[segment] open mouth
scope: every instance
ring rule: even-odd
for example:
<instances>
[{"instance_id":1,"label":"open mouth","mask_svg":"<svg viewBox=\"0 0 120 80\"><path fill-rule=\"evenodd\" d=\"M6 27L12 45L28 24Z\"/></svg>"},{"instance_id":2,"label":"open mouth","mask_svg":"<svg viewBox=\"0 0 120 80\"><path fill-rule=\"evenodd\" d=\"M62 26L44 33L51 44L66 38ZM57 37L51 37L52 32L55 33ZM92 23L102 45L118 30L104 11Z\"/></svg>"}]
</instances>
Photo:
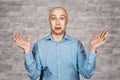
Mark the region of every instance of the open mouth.
<instances>
[{"instance_id":1,"label":"open mouth","mask_svg":"<svg viewBox=\"0 0 120 80\"><path fill-rule=\"evenodd\" d=\"M61 27L55 27L55 29L61 29Z\"/></svg>"},{"instance_id":2,"label":"open mouth","mask_svg":"<svg viewBox=\"0 0 120 80\"><path fill-rule=\"evenodd\" d=\"M56 26L55 28L56 30L60 30L62 28L60 26Z\"/></svg>"}]
</instances>

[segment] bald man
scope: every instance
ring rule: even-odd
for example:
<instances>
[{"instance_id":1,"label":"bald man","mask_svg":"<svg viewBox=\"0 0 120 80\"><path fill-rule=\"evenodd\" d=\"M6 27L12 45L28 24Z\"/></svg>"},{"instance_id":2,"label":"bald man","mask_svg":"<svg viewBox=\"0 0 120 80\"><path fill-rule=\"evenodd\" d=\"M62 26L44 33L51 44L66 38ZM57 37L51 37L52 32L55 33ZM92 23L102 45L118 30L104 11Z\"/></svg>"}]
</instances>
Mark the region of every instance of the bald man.
<instances>
[{"instance_id":1,"label":"bald man","mask_svg":"<svg viewBox=\"0 0 120 80\"><path fill-rule=\"evenodd\" d=\"M20 34L16 33L13 36L13 40L16 45L23 49L24 53L25 61L25 66L27 73L31 80L36 80L39 76L40 78L40 80L80 80L79 74L80 74L85 78L90 79L93 74L95 70L96 66L96 53L95 53L97 48L102 45L107 41L107 35L108 31L106 30L102 30L99 34L98 36L94 35L91 37L90 44L90 51L87 52L89 53L86 53L82 44L80 41L71 37L66 34L66 26L68 22L68 16L67 12L64 8L60 7L55 7L50 10L49 17L49 22L51 30L51 33L46 37L37 41L34 45L34 46L31 52L30 49L30 40L29 36L26 36L26 40L23 40Z\"/></svg>"}]
</instances>

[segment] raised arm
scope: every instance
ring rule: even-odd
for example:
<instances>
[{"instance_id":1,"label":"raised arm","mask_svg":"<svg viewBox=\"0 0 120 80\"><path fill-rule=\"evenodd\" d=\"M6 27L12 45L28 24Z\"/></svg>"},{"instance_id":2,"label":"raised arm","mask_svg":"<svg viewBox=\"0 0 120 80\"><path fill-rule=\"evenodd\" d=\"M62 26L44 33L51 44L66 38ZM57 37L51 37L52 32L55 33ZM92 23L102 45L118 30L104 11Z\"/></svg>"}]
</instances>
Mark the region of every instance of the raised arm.
<instances>
[{"instance_id":1,"label":"raised arm","mask_svg":"<svg viewBox=\"0 0 120 80\"><path fill-rule=\"evenodd\" d=\"M35 44L31 52L30 49L30 40L29 36L26 36L26 38L27 39L23 40L20 34L16 33L13 35L13 41L15 44L16 45L22 49L23 49L23 50L25 54L24 53L25 63L24 61L25 65L25 68L27 72L27 73L31 80L35 80L40 76L42 67L40 58L38 48L38 43Z\"/></svg>"},{"instance_id":2,"label":"raised arm","mask_svg":"<svg viewBox=\"0 0 120 80\"><path fill-rule=\"evenodd\" d=\"M94 53L95 53L96 49L105 43L107 40L108 31L105 29L101 31L100 32L98 36L97 37L94 33L92 36L90 42L90 51Z\"/></svg>"},{"instance_id":3,"label":"raised arm","mask_svg":"<svg viewBox=\"0 0 120 80\"><path fill-rule=\"evenodd\" d=\"M30 40L29 36L26 36L26 39L24 41L23 39L19 33L14 33L13 36L13 41L15 44L16 45L22 49L23 49L24 52L27 53L30 51Z\"/></svg>"}]
</instances>

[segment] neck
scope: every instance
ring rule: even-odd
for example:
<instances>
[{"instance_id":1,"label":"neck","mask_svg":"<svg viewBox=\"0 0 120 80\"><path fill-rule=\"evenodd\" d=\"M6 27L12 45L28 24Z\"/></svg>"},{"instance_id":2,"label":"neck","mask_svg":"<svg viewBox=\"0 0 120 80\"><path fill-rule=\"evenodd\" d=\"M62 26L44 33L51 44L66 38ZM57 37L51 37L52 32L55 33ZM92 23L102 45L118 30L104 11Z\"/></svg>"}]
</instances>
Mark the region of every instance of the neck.
<instances>
[{"instance_id":1,"label":"neck","mask_svg":"<svg viewBox=\"0 0 120 80\"><path fill-rule=\"evenodd\" d=\"M57 42L60 42L63 38L65 34L66 33L61 34L57 34L51 33L52 34L52 38Z\"/></svg>"}]
</instances>

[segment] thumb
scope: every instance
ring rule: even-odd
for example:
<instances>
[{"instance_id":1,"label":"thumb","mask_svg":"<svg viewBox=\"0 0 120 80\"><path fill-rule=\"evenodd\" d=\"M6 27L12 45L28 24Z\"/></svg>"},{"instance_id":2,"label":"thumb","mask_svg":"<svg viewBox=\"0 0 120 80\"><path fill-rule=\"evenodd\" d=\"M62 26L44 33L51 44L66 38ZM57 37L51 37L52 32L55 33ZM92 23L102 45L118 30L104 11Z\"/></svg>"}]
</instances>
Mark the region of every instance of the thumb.
<instances>
[{"instance_id":1,"label":"thumb","mask_svg":"<svg viewBox=\"0 0 120 80\"><path fill-rule=\"evenodd\" d=\"M96 37L96 35L94 33L91 37L91 39L95 39Z\"/></svg>"},{"instance_id":2,"label":"thumb","mask_svg":"<svg viewBox=\"0 0 120 80\"><path fill-rule=\"evenodd\" d=\"M29 42L30 42L30 38L27 34L25 37L26 37L26 41Z\"/></svg>"}]
</instances>

